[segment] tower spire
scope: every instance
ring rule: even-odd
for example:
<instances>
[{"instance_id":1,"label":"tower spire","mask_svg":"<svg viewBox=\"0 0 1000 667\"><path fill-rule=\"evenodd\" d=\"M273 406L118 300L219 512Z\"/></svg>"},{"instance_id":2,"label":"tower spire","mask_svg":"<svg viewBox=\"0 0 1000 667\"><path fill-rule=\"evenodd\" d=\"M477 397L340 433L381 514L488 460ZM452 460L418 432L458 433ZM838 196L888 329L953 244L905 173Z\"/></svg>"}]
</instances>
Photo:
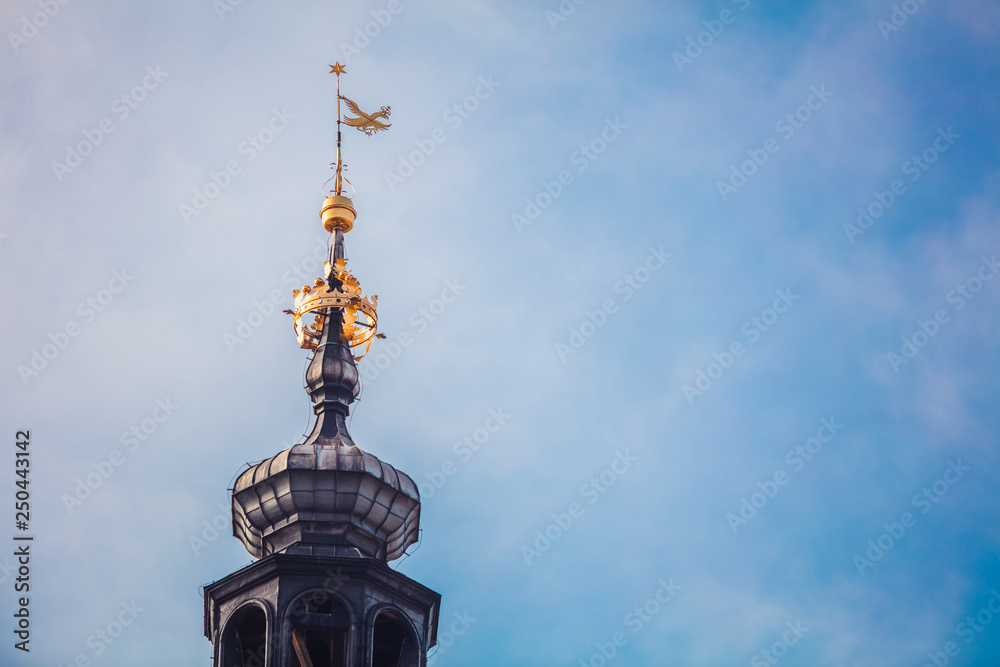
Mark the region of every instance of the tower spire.
<instances>
[{"instance_id":1,"label":"tower spire","mask_svg":"<svg viewBox=\"0 0 1000 667\"><path fill-rule=\"evenodd\" d=\"M357 447L347 430L348 410L360 391L357 363L377 336L377 297L365 297L356 278L348 270L343 238L353 227L357 215L351 199L344 194L344 170L341 125L346 123L370 135L387 128L388 106L376 114L364 114L354 102L340 95L340 75L346 71L339 63L330 68L337 76L338 113L337 152L333 190L327 191L319 216L330 237L330 255L322 277L294 292L293 324L300 346L314 351L306 372L306 387L317 420L306 440L240 472L232 488L233 533L258 561L205 588L205 632L215 647L213 667L427 667L427 651L435 645L441 596L387 566L387 562L400 557L418 540L421 507L418 487L408 475ZM341 118L341 99L356 118Z\"/></svg>"}]
</instances>

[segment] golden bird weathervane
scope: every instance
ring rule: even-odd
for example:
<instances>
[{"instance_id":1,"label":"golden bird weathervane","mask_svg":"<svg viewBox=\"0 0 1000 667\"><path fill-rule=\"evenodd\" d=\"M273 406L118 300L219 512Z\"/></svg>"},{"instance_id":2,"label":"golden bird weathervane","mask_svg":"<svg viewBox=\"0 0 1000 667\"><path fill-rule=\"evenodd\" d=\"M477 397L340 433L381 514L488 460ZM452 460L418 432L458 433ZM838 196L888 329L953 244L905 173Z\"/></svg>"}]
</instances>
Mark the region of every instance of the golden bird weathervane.
<instances>
[{"instance_id":1,"label":"golden bird weathervane","mask_svg":"<svg viewBox=\"0 0 1000 667\"><path fill-rule=\"evenodd\" d=\"M331 67L331 73L337 74L338 118L338 126L341 121L339 100L343 100L347 103L349 110L357 117L344 119L343 122L364 132L369 136L381 130L387 129L392 125L380 122L378 118L388 118L390 114L390 106L382 106L380 111L373 114L364 113L355 102L344 96L340 95L339 78L340 74L346 73L346 68L338 62Z\"/></svg>"},{"instance_id":2,"label":"golden bird weathervane","mask_svg":"<svg viewBox=\"0 0 1000 667\"><path fill-rule=\"evenodd\" d=\"M386 106L381 107L380 111L373 114L368 114L362 111L355 102L345 97L341 97L347 104L351 112L358 116L355 118L348 118L344 119L345 123L358 129L365 132L369 136L378 131L388 129L392 125L380 122L378 118L388 118L390 114L390 107Z\"/></svg>"},{"instance_id":3,"label":"golden bird weathervane","mask_svg":"<svg viewBox=\"0 0 1000 667\"><path fill-rule=\"evenodd\" d=\"M330 261L325 262L324 278L317 278L314 283L293 291L295 308L284 312L293 315L293 325L301 348L315 350L319 345L326 318L336 310L342 311L338 343L353 349L365 346L362 352L354 358L359 361L369 349L374 338L385 338L377 332L377 295L370 298L364 297L359 283L347 269L347 261L343 254L343 235L352 229L356 216L352 200L344 195L343 183L354 186L342 175L346 167L342 159L341 122L370 135L392 126L379 120L390 116L390 107L384 106L374 114L365 114L356 103L340 94L340 75L346 72L346 68L338 62L329 71L337 75L337 157L334 189L326 193L326 199L320 214L324 229L334 237L331 246ZM345 101L355 117L342 119L340 101ZM312 324L302 323L302 317L311 313L315 315Z\"/></svg>"}]
</instances>

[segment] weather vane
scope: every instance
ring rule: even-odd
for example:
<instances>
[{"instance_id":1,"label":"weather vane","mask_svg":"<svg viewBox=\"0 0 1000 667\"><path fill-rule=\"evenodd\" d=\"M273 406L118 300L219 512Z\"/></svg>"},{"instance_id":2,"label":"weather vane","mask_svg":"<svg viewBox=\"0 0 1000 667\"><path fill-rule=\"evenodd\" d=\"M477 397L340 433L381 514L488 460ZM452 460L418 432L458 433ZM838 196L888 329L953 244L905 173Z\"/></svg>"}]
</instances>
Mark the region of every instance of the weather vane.
<instances>
[{"instance_id":1,"label":"weather vane","mask_svg":"<svg viewBox=\"0 0 1000 667\"><path fill-rule=\"evenodd\" d=\"M342 160L342 146L341 123L343 122L362 131L369 136L379 131L388 129L391 125L381 122L380 118L389 118L391 110L389 106L384 106L377 112L373 114L368 114L362 111L357 103L340 94L340 75L346 72L346 68L338 62L330 67L330 73L336 74L337 88L337 150L336 179L334 189L334 194L339 195L343 194L343 170L345 166ZM341 100L347 103L348 108L356 117L342 119L341 106Z\"/></svg>"},{"instance_id":2,"label":"weather vane","mask_svg":"<svg viewBox=\"0 0 1000 667\"><path fill-rule=\"evenodd\" d=\"M326 192L326 199L320 214L324 229L333 236L329 261L325 263L324 277L315 279L314 284L293 291L295 308L284 312L294 315L293 325L301 347L314 350L320 345L328 318L336 316L340 329L336 342L351 349L365 347L354 359L359 361L369 349L374 338L385 338L377 332L377 295L370 300L363 296L359 282L347 269L343 236L352 229L357 216L352 200L344 194L344 183L353 186L343 175L346 166L343 162L341 124L345 123L369 135L389 128L391 124L383 123L378 119L390 117L390 107L384 106L374 114L365 114L356 103L340 94L340 75L346 72L346 68L338 62L329 71L337 75L337 155L334 190ZM343 119L341 112L341 99L356 117ZM314 319L311 324L302 323L302 317L313 313Z\"/></svg>"}]
</instances>

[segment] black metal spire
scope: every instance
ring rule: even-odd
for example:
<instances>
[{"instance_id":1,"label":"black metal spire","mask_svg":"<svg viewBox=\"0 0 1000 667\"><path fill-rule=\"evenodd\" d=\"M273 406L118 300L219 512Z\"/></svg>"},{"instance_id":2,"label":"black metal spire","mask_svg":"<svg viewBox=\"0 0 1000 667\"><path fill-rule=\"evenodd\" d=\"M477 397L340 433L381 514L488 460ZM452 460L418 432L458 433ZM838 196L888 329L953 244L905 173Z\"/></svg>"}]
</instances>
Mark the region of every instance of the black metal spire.
<instances>
[{"instance_id":1,"label":"black metal spire","mask_svg":"<svg viewBox=\"0 0 1000 667\"><path fill-rule=\"evenodd\" d=\"M360 393L360 375L350 347L341 340L344 312L339 308L331 308L324 317L321 338L306 372L306 389L312 401L316 421L312 432L303 444L323 446L356 446L349 434L346 423L350 405ZM334 229L330 266L344 257L344 233L339 229ZM328 277L331 287L338 290L342 287L332 270Z\"/></svg>"}]
</instances>

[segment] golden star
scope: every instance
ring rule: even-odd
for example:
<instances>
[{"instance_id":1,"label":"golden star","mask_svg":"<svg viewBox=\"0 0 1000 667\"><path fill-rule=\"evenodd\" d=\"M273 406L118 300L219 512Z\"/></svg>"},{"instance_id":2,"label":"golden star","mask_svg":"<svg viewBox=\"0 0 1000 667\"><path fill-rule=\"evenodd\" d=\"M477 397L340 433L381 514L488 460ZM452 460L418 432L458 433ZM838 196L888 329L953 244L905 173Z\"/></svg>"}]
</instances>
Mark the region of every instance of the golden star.
<instances>
[{"instance_id":1,"label":"golden star","mask_svg":"<svg viewBox=\"0 0 1000 667\"><path fill-rule=\"evenodd\" d=\"M341 74L346 72L346 68L338 63L332 66L331 67L330 73Z\"/></svg>"}]
</instances>

